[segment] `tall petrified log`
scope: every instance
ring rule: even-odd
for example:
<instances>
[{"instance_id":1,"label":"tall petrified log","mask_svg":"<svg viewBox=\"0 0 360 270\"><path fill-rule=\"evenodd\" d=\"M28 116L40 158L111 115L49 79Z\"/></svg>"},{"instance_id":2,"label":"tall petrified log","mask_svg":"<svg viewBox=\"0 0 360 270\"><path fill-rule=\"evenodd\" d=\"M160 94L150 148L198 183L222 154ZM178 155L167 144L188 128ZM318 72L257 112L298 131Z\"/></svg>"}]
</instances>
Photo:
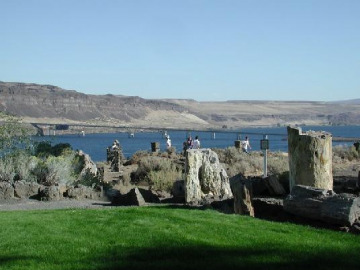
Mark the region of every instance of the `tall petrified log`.
<instances>
[{"instance_id":1,"label":"tall petrified log","mask_svg":"<svg viewBox=\"0 0 360 270\"><path fill-rule=\"evenodd\" d=\"M230 180L230 184L231 188L234 198L234 210L235 214L246 215L248 215L254 217L254 209L252 203L252 187L251 180L247 179L241 175L233 176Z\"/></svg>"},{"instance_id":2,"label":"tall petrified log","mask_svg":"<svg viewBox=\"0 0 360 270\"><path fill-rule=\"evenodd\" d=\"M186 162L185 193L185 199L186 203L199 204L206 200L219 200L232 198L232 194L228 177L226 171L220 163L216 153L210 149L206 149L190 149L186 151Z\"/></svg>"},{"instance_id":3,"label":"tall petrified log","mask_svg":"<svg viewBox=\"0 0 360 270\"><path fill-rule=\"evenodd\" d=\"M331 134L323 132L318 132L310 131L303 133L300 128L287 127L288 135L289 170L290 192L295 185L303 185L320 188L333 190L332 158L332 138Z\"/></svg>"},{"instance_id":4,"label":"tall petrified log","mask_svg":"<svg viewBox=\"0 0 360 270\"><path fill-rule=\"evenodd\" d=\"M334 224L343 225L352 225L360 216L360 198L349 194L335 194L332 190L315 188L307 186L298 185L293 187L290 195L285 199L283 204L284 210L295 215Z\"/></svg>"}]
</instances>

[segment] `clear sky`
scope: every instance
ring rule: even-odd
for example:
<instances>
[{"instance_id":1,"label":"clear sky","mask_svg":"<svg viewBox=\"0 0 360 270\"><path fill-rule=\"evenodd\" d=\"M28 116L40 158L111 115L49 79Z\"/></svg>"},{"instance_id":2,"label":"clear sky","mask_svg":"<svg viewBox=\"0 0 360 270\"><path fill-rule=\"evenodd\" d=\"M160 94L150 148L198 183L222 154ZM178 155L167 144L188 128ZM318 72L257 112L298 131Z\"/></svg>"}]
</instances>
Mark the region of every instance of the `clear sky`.
<instances>
[{"instance_id":1,"label":"clear sky","mask_svg":"<svg viewBox=\"0 0 360 270\"><path fill-rule=\"evenodd\" d=\"M360 98L360 0L0 0L0 81L50 84L88 94L115 94L148 98L181 98L202 101L246 100L309 100L328 101Z\"/></svg>"}]
</instances>

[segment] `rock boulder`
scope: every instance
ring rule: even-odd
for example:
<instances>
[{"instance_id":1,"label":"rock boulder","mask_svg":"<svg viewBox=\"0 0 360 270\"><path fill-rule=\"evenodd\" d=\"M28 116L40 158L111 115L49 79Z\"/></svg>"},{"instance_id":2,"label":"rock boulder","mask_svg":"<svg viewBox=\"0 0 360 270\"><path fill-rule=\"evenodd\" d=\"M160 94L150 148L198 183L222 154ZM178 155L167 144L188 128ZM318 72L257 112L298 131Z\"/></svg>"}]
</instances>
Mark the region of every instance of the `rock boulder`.
<instances>
[{"instance_id":1,"label":"rock boulder","mask_svg":"<svg viewBox=\"0 0 360 270\"><path fill-rule=\"evenodd\" d=\"M5 181L1 181L0 184L0 200L4 200L13 199L14 197L14 188L10 183Z\"/></svg>"}]
</instances>

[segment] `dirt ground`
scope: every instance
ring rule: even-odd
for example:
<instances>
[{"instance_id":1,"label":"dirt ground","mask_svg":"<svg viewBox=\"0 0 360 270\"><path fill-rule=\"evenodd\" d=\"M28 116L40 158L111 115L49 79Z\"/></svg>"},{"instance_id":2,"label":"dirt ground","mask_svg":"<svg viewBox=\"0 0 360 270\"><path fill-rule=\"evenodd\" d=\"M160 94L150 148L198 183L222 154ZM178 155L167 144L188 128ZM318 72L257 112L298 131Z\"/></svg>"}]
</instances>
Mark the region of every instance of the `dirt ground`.
<instances>
[{"instance_id":1,"label":"dirt ground","mask_svg":"<svg viewBox=\"0 0 360 270\"><path fill-rule=\"evenodd\" d=\"M28 210L43 210L66 209L81 209L108 208L115 207L117 206L112 206L110 202L103 201L89 200L85 200L65 199L58 201L41 201L30 199L14 199L10 201L6 200L7 201L0 201L0 211Z\"/></svg>"}]
</instances>

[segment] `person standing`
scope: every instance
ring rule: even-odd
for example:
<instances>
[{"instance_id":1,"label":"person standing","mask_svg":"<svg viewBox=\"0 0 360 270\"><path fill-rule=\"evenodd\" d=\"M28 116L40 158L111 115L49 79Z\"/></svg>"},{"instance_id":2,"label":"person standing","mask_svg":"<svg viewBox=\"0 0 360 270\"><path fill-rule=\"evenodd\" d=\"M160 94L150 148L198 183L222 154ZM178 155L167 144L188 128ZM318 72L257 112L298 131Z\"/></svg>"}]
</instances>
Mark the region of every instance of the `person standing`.
<instances>
[{"instance_id":1,"label":"person standing","mask_svg":"<svg viewBox=\"0 0 360 270\"><path fill-rule=\"evenodd\" d=\"M251 149L251 144L250 146L249 138L246 136L244 141L242 141L242 150L247 153L249 154L248 149L248 148Z\"/></svg>"},{"instance_id":2,"label":"person standing","mask_svg":"<svg viewBox=\"0 0 360 270\"><path fill-rule=\"evenodd\" d=\"M118 150L120 147L120 145L118 140L115 140L113 143L113 144L111 148L112 151Z\"/></svg>"},{"instance_id":3,"label":"person standing","mask_svg":"<svg viewBox=\"0 0 360 270\"><path fill-rule=\"evenodd\" d=\"M193 141L191 136L189 136L187 140L187 149L192 149L193 145Z\"/></svg>"},{"instance_id":4,"label":"person standing","mask_svg":"<svg viewBox=\"0 0 360 270\"><path fill-rule=\"evenodd\" d=\"M167 149L171 148L171 140L169 135L165 138L167 138L166 145L167 145Z\"/></svg>"},{"instance_id":5,"label":"person standing","mask_svg":"<svg viewBox=\"0 0 360 270\"><path fill-rule=\"evenodd\" d=\"M199 136L196 136L194 141L193 144L193 148L195 149L199 149L201 146L200 141L198 137Z\"/></svg>"}]
</instances>

